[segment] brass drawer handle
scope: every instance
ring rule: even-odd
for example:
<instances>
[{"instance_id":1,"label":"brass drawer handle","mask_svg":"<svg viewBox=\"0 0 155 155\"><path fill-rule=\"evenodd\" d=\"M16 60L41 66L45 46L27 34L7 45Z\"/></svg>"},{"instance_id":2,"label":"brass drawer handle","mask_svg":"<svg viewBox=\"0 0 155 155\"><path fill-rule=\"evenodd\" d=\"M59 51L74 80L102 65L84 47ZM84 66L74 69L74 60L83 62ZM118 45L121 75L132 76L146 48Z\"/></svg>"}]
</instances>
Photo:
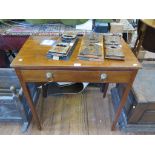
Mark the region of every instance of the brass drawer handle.
<instances>
[{"instance_id":1,"label":"brass drawer handle","mask_svg":"<svg viewBox=\"0 0 155 155\"><path fill-rule=\"evenodd\" d=\"M47 72L46 75L47 80L52 81L53 81L53 73L49 72Z\"/></svg>"},{"instance_id":2,"label":"brass drawer handle","mask_svg":"<svg viewBox=\"0 0 155 155\"><path fill-rule=\"evenodd\" d=\"M105 80L107 78L107 74L103 73L102 73L100 77L101 80Z\"/></svg>"}]
</instances>

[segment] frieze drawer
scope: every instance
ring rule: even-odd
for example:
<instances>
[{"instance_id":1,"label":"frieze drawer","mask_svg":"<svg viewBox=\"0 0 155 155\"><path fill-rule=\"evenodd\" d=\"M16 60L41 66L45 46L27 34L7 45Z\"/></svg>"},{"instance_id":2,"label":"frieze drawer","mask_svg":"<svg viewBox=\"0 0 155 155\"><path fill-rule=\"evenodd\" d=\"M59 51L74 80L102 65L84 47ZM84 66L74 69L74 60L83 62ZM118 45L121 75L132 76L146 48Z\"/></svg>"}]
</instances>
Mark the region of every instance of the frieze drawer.
<instances>
[{"instance_id":1,"label":"frieze drawer","mask_svg":"<svg viewBox=\"0 0 155 155\"><path fill-rule=\"evenodd\" d=\"M23 77L25 81L30 82L68 82L96 82L103 83L101 82L120 83L125 83L129 81L131 76L131 72L129 71L81 71L63 70L22 70L21 72Z\"/></svg>"}]
</instances>

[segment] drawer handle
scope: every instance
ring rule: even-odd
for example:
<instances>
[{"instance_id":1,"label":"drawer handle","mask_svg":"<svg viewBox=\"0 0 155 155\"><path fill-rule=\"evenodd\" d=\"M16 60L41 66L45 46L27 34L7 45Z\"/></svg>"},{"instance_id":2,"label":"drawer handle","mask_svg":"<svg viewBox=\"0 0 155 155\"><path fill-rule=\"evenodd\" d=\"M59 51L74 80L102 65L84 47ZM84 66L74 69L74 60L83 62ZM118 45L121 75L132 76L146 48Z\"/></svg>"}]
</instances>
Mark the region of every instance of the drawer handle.
<instances>
[{"instance_id":1,"label":"drawer handle","mask_svg":"<svg viewBox=\"0 0 155 155\"><path fill-rule=\"evenodd\" d=\"M102 73L100 79L103 80L105 80L107 78L107 74L103 73L103 75Z\"/></svg>"},{"instance_id":2,"label":"drawer handle","mask_svg":"<svg viewBox=\"0 0 155 155\"><path fill-rule=\"evenodd\" d=\"M49 72L47 72L46 75L47 80L53 81L51 80L53 77L53 73Z\"/></svg>"}]
</instances>

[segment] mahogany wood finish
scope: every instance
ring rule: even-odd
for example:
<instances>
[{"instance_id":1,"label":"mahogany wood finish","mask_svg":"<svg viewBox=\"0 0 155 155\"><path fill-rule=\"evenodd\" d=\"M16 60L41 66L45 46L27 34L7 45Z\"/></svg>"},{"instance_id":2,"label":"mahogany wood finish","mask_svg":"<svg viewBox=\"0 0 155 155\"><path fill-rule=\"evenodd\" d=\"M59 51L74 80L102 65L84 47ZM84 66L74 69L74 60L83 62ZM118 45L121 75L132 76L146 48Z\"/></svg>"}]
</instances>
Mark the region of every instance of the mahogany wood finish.
<instances>
[{"instance_id":1,"label":"mahogany wood finish","mask_svg":"<svg viewBox=\"0 0 155 155\"><path fill-rule=\"evenodd\" d=\"M123 107L124 107L125 104L129 93L132 87L132 85L136 76L137 72L138 71L133 71L132 75L125 89L122 97L118 108L116 112L114 122L113 120L112 128L110 129L115 130L116 122L117 124L120 115Z\"/></svg>"},{"instance_id":2,"label":"mahogany wood finish","mask_svg":"<svg viewBox=\"0 0 155 155\"><path fill-rule=\"evenodd\" d=\"M23 88L24 93L27 99L32 112L34 118L37 124L39 129L41 129L41 124L34 106L33 108L32 100L26 85L27 82L42 82L57 81L61 82L65 81L76 82L84 82L117 83L128 83L118 109L112 126L112 130L114 130L120 114L132 85L138 69L142 67L126 43L122 40L122 46L125 56L125 61L110 60L106 60L98 62L90 61L78 60L77 57L81 43L81 39L79 39L78 43L74 50L72 55L68 61L58 60L53 60L47 59L46 54L51 47L39 44L45 39L59 39L45 36L31 36L25 43L16 57L12 62L11 66L15 68L20 81ZM45 74L49 72L53 74L52 78L47 79ZM107 75L107 77L104 81L100 78L103 73Z\"/></svg>"},{"instance_id":3,"label":"mahogany wood finish","mask_svg":"<svg viewBox=\"0 0 155 155\"><path fill-rule=\"evenodd\" d=\"M24 78L25 81L28 82L41 82L39 81L46 82L52 81L55 82L71 82L69 81L76 82L93 82L100 83L104 82L105 83L109 82L114 83L118 82L121 83L125 83L129 81L131 73L131 71L78 71L70 70L69 72L66 70L21 70L21 73ZM101 80L101 76L103 72L105 75L106 73L107 77L105 80ZM49 79L47 79L46 74L49 73L53 74L53 77Z\"/></svg>"},{"instance_id":4,"label":"mahogany wood finish","mask_svg":"<svg viewBox=\"0 0 155 155\"><path fill-rule=\"evenodd\" d=\"M51 46L40 45L41 42L46 39L59 39L45 36L32 36L30 37L29 37L12 63L12 67L23 69L39 69L37 70L44 69L63 69L67 70L71 69L76 70L94 70L98 71L103 70L128 70L139 69L140 65L137 60L137 59L133 54L123 39L122 40L122 46L125 56L125 61L112 60L96 61L98 62L92 61L90 61L78 60L77 57L79 50L81 42L80 38L78 42L78 43L69 61L65 61L61 60L58 61L47 59L46 55ZM81 66L74 66L75 63L81 64ZM136 62L137 66L133 66ZM20 62L19 59L23 59Z\"/></svg>"}]
</instances>

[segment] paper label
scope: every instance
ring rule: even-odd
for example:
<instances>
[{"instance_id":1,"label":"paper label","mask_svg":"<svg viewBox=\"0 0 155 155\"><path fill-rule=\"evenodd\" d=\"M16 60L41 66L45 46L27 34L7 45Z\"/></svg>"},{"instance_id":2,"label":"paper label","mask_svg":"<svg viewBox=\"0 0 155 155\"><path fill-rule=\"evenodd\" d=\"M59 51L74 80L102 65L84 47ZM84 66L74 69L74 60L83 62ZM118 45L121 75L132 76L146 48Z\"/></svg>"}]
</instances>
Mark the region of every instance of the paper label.
<instances>
[{"instance_id":1,"label":"paper label","mask_svg":"<svg viewBox=\"0 0 155 155\"><path fill-rule=\"evenodd\" d=\"M59 60L59 57L57 56L53 56L53 60Z\"/></svg>"},{"instance_id":2,"label":"paper label","mask_svg":"<svg viewBox=\"0 0 155 155\"><path fill-rule=\"evenodd\" d=\"M44 40L39 44L43 45L47 45L52 46L54 44L55 44L56 41L54 40Z\"/></svg>"},{"instance_id":3,"label":"paper label","mask_svg":"<svg viewBox=\"0 0 155 155\"><path fill-rule=\"evenodd\" d=\"M74 63L74 66L81 66L81 64L79 63Z\"/></svg>"},{"instance_id":4,"label":"paper label","mask_svg":"<svg viewBox=\"0 0 155 155\"><path fill-rule=\"evenodd\" d=\"M73 46L73 43L70 43L70 46Z\"/></svg>"}]
</instances>

